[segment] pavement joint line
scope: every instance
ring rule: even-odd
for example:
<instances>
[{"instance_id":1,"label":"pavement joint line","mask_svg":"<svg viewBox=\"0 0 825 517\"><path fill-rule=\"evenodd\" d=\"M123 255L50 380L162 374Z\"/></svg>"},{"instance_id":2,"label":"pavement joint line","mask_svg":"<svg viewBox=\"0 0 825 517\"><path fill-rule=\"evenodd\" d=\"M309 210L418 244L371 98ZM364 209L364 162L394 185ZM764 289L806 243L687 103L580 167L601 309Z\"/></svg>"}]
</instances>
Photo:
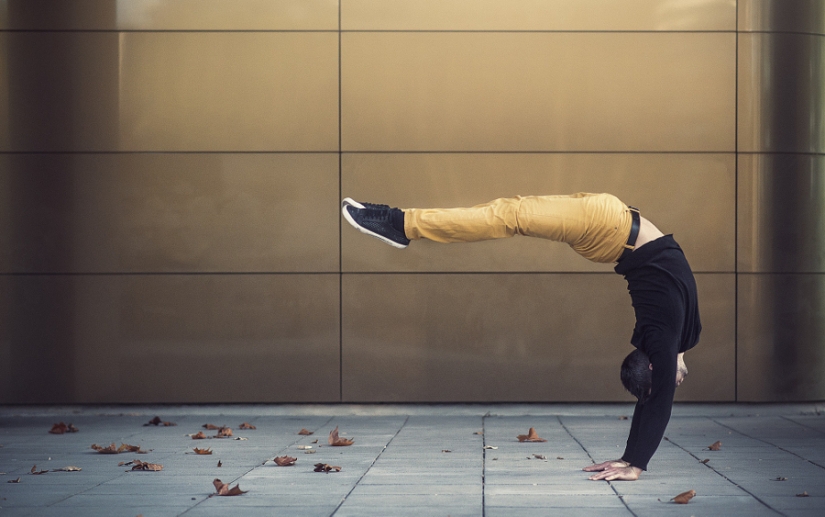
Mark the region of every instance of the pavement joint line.
<instances>
[{"instance_id":1,"label":"pavement joint line","mask_svg":"<svg viewBox=\"0 0 825 517\"><path fill-rule=\"evenodd\" d=\"M710 420L719 425L751 439L756 440L769 445L810 463L819 468L825 470L825 466L822 465L800 455L790 450L786 449L767 440L752 436L749 435L739 430L729 426L709 417ZM788 421L800 426L805 427L797 423L792 420L788 419Z\"/></svg>"},{"instance_id":2,"label":"pavement joint line","mask_svg":"<svg viewBox=\"0 0 825 517\"><path fill-rule=\"evenodd\" d=\"M482 416L482 487L482 517L486 517L486 442L486 418L490 416L489 410L485 415Z\"/></svg>"},{"instance_id":3,"label":"pavement joint line","mask_svg":"<svg viewBox=\"0 0 825 517\"><path fill-rule=\"evenodd\" d=\"M746 493L770 510L775 512L780 515L787 517L786 514L776 509L761 499L755 494L734 481L721 472L717 470L707 463L703 463L703 465L730 483ZM702 463L699 457L679 444L668 438L664 438L670 443L681 449L699 462ZM716 423L722 425L712 419L710 420ZM739 432L734 429L729 428L736 432Z\"/></svg>"},{"instance_id":4,"label":"pavement joint line","mask_svg":"<svg viewBox=\"0 0 825 517\"><path fill-rule=\"evenodd\" d=\"M352 487L343 497L339 503L329 516L332 517L336 514L366 475L379 459L402 430L407 424L411 415L407 415L404 421L393 436L389 440L386 444L365 470L363 474L356 480Z\"/></svg>"},{"instance_id":5,"label":"pavement joint line","mask_svg":"<svg viewBox=\"0 0 825 517\"><path fill-rule=\"evenodd\" d=\"M792 419L785 415L780 415L781 418L786 420L795 424L811 430L820 434L821 434L825 435L825 431L806 425L803 423L796 420Z\"/></svg>"},{"instance_id":6,"label":"pavement joint line","mask_svg":"<svg viewBox=\"0 0 825 517\"><path fill-rule=\"evenodd\" d=\"M591 460L594 464L596 463L593 457L587 449L572 433L567 427L562 420L561 416L557 414L556 418L561 426L574 441L578 444ZM639 517L633 511L627 503L622 495L618 491L615 487L612 482L606 481L613 491L614 493L633 517Z\"/></svg>"}]
</instances>

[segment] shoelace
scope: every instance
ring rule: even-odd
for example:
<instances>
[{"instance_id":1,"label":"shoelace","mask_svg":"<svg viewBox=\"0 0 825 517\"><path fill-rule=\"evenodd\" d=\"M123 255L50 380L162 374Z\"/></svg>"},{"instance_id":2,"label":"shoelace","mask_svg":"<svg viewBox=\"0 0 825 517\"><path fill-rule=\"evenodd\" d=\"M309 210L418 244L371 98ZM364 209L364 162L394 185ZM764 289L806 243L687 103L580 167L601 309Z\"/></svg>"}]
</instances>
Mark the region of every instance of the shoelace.
<instances>
[{"instance_id":1,"label":"shoelace","mask_svg":"<svg viewBox=\"0 0 825 517\"><path fill-rule=\"evenodd\" d=\"M387 208L366 208L358 210L361 214L361 218L372 221L381 222L391 223L391 209ZM365 207L367 206L365 203Z\"/></svg>"}]
</instances>

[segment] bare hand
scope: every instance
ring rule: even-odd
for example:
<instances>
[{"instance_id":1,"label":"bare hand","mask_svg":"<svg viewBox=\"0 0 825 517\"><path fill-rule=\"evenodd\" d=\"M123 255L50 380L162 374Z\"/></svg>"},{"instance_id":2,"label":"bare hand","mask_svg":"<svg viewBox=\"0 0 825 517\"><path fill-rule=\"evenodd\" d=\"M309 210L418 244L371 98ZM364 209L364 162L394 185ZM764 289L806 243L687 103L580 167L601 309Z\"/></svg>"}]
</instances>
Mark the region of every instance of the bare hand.
<instances>
[{"instance_id":1,"label":"bare hand","mask_svg":"<svg viewBox=\"0 0 825 517\"><path fill-rule=\"evenodd\" d=\"M617 480L632 481L638 479L642 471L639 467L627 466L625 467L610 467L603 470L599 473L589 477L590 480L601 480L610 481Z\"/></svg>"},{"instance_id":2,"label":"bare hand","mask_svg":"<svg viewBox=\"0 0 825 517\"><path fill-rule=\"evenodd\" d=\"M630 464L620 459L616 460L607 461L597 464L589 466L583 468L584 471L592 472L597 471L603 471L607 469L614 468L620 468L629 466Z\"/></svg>"}]
</instances>

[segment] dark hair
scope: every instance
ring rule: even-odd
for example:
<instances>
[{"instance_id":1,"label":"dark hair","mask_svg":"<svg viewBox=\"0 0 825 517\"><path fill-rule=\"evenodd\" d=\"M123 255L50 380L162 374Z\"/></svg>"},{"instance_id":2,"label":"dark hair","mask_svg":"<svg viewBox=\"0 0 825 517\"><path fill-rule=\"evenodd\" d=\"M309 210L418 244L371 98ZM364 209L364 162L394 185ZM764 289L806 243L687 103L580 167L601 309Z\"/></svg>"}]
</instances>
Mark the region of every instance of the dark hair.
<instances>
[{"instance_id":1,"label":"dark hair","mask_svg":"<svg viewBox=\"0 0 825 517\"><path fill-rule=\"evenodd\" d=\"M649 367L650 361L647 355L638 348L626 356L621 367L621 380L626 390L638 399L642 404L647 398L652 386L652 372Z\"/></svg>"}]
</instances>

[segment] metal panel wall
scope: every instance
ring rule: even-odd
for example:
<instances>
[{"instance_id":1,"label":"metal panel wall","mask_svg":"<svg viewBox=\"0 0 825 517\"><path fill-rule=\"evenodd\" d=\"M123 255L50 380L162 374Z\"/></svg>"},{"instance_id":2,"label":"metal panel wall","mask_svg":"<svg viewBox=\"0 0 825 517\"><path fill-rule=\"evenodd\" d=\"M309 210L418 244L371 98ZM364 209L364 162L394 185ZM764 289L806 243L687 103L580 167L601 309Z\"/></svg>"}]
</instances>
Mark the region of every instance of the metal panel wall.
<instances>
[{"instance_id":1,"label":"metal panel wall","mask_svg":"<svg viewBox=\"0 0 825 517\"><path fill-rule=\"evenodd\" d=\"M0 403L61 402L362 401L628 401L618 382L618 361L628 350L633 315L623 282L609 267L587 263L562 245L523 238L453 247L419 242L402 252L382 245L341 224L337 201L344 195L402 206L460 206L509 195L607 191L634 205L682 244L697 275L705 327L701 344L687 356L692 375L677 392L679 400L768 400L824 398L821 382L823 243L809 236L823 234L823 48L825 11L818 0L705 0L701 2L585 0L161 0L0 1ZM771 365L789 345L795 352L774 375Z\"/></svg>"}]
</instances>

